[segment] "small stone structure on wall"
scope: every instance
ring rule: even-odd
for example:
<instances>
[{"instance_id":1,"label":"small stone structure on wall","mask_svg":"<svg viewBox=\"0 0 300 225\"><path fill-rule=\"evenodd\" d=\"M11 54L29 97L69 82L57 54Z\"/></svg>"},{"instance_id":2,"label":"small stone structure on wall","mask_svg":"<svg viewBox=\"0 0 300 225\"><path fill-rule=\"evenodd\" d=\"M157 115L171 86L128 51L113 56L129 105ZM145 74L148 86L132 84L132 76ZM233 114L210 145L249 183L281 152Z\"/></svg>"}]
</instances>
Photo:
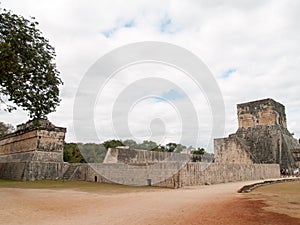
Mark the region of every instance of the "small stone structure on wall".
<instances>
[{"instance_id":1,"label":"small stone structure on wall","mask_svg":"<svg viewBox=\"0 0 300 225\"><path fill-rule=\"evenodd\" d=\"M280 164L281 168L293 169L299 167L300 144L287 129L287 124L286 120L285 107L272 99L266 99L237 105L237 111L239 127L236 133L231 135L227 138L214 139L215 149L215 162L221 163L270 164Z\"/></svg>"}]
</instances>

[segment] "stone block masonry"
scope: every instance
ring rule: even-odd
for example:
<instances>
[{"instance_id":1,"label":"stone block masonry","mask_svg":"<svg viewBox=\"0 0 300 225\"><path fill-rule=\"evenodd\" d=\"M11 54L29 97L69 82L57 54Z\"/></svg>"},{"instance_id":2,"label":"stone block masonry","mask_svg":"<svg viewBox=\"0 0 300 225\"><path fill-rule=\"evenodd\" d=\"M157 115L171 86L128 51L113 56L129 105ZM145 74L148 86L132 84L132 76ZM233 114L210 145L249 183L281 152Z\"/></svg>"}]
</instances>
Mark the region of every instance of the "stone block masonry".
<instances>
[{"instance_id":1,"label":"stone block masonry","mask_svg":"<svg viewBox=\"0 0 300 225\"><path fill-rule=\"evenodd\" d=\"M63 151L66 128L57 127L52 124L46 120L40 120L38 121L30 121L25 124L19 125L16 132L7 135L0 138L0 162L27 162L31 161L48 162L63 162Z\"/></svg>"},{"instance_id":2,"label":"stone block masonry","mask_svg":"<svg viewBox=\"0 0 300 225\"><path fill-rule=\"evenodd\" d=\"M3 179L10 179L22 181L30 181L48 179L55 179L62 178L64 174L68 167L68 163L46 162L37 162L39 161L31 162L26 162L22 161L24 162L11 162L3 163L5 162L0 162L0 178Z\"/></svg>"},{"instance_id":3,"label":"stone block masonry","mask_svg":"<svg viewBox=\"0 0 300 225\"><path fill-rule=\"evenodd\" d=\"M237 111L239 124L239 128L235 134L231 134L228 138L216 139L214 140L215 148L215 162L224 163L231 163L280 164L280 168L287 168L291 171L300 166L300 158L297 157L300 152L300 144L287 129L286 120L285 107L281 104L271 99L265 99L257 101L240 104L237 105Z\"/></svg>"},{"instance_id":4,"label":"stone block masonry","mask_svg":"<svg viewBox=\"0 0 300 225\"><path fill-rule=\"evenodd\" d=\"M281 104L277 102L272 99L266 99L246 103L238 104L237 107L239 129L244 128L246 129L250 127L260 126L277 125L284 127L282 128L287 128L286 121L285 107Z\"/></svg>"},{"instance_id":5,"label":"stone block masonry","mask_svg":"<svg viewBox=\"0 0 300 225\"><path fill-rule=\"evenodd\" d=\"M54 179L78 180L105 183L117 183L131 185L149 185L162 187L177 188L188 186L263 179L280 177L280 169L279 165L291 167L295 165L300 153L300 145L287 130L284 106L270 99L238 105L239 130L227 138L215 139L215 162L210 164L202 162L191 162L190 154L170 153L163 153L125 149L112 149L108 150L104 163L94 164L75 164L63 162L63 147L66 129L55 126L46 120L32 121L18 126L17 131L13 133L0 138L0 178L12 179L26 181L31 180Z\"/></svg>"},{"instance_id":6,"label":"stone block masonry","mask_svg":"<svg viewBox=\"0 0 300 225\"><path fill-rule=\"evenodd\" d=\"M131 149L122 147L119 147L115 148L109 148L106 154L104 161L104 163L124 163L130 165L140 165L142 166L155 164L161 162L173 161L182 162L186 162L191 160L191 156L192 155L183 153L181 154L169 152L159 152L144 150Z\"/></svg>"},{"instance_id":7,"label":"stone block masonry","mask_svg":"<svg viewBox=\"0 0 300 225\"><path fill-rule=\"evenodd\" d=\"M64 177L65 179L76 180L81 180L104 183L118 183L120 184L144 186L148 185L161 187L176 188L187 186L233 182L251 180L256 180L280 177L280 170L278 164L229 164L211 163L211 164L199 162L190 162L184 165L174 162L169 162L165 163L161 162L151 166L133 166L121 163L107 164L93 164L89 165L85 164L77 164L69 165L69 177Z\"/></svg>"},{"instance_id":8,"label":"stone block masonry","mask_svg":"<svg viewBox=\"0 0 300 225\"><path fill-rule=\"evenodd\" d=\"M180 186L188 186L209 184L213 184L233 182L252 180L266 179L273 178L280 178L279 164L243 164L229 163L225 164L217 163L208 164L202 163L189 163L179 172L180 176Z\"/></svg>"},{"instance_id":9,"label":"stone block masonry","mask_svg":"<svg viewBox=\"0 0 300 225\"><path fill-rule=\"evenodd\" d=\"M40 120L38 121L30 121L24 124L18 125L16 132L7 135L0 138L0 178L26 181L30 180L51 179L62 178L66 168L66 163L63 162L63 148L66 129L65 128L57 127L52 124L47 120Z\"/></svg>"}]
</instances>

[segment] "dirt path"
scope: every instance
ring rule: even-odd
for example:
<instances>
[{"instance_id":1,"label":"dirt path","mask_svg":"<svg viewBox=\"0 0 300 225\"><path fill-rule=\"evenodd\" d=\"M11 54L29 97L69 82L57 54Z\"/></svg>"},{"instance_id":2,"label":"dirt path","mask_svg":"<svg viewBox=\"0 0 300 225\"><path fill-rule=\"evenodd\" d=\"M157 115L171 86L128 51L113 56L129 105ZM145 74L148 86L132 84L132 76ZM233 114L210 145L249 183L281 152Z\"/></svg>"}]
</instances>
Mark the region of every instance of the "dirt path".
<instances>
[{"instance_id":1,"label":"dirt path","mask_svg":"<svg viewBox=\"0 0 300 225\"><path fill-rule=\"evenodd\" d=\"M299 219L263 210L264 203L259 200L253 200L245 199L243 194L238 194L236 191L245 184L249 184L251 182L243 182L239 183L234 183L178 189L179 190L161 189L152 190L149 192L110 194L92 193L69 190L16 189L10 188L0 188L0 224L75 224L105 224L140 225L145 224L149 225L184 224L255 224L300 224Z\"/></svg>"}]
</instances>

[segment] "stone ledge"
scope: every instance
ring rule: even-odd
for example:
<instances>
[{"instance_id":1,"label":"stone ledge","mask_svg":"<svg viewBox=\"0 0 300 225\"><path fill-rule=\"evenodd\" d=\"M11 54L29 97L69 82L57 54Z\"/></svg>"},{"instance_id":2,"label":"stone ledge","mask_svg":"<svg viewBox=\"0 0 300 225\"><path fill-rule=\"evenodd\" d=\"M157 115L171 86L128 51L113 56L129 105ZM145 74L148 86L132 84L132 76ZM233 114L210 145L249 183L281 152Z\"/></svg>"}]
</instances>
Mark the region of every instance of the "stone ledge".
<instances>
[{"instance_id":1,"label":"stone ledge","mask_svg":"<svg viewBox=\"0 0 300 225\"><path fill-rule=\"evenodd\" d=\"M287 178L272 180L268 180L261 182L248 185L244 186L240 189L239 188L238 193L248 193L255 189L259 187L276 183L280 183L289 182L300 181L300 177L295 177L297 178Z\"/></svg>"}]
</instances>

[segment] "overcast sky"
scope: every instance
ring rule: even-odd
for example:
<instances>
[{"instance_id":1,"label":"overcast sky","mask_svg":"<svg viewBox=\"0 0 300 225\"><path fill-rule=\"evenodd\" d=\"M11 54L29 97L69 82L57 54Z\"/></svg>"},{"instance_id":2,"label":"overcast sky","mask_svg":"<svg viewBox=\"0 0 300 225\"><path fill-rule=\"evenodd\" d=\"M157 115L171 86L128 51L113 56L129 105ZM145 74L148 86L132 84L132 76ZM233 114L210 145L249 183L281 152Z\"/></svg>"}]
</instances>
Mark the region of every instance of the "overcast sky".
<instances>
[{"instance_id":1,"label":"overcast sky","mask_svg":"<svg viewBox=\"0 0 300 225\"><path fill-rule=\"evenodd\" d=\"M285 105L289 131L295 133L296 138L300 138L300 91L300 1L286 0L276 1L266 0L223 1L219 0L211 1L192 0L188 1L138 0L134 1L64 0L1 0L1 6L25 17L34 16L39 23L39 28L55 48L57 55L56 62L64 84L60 89L62 101L56 112L49 115L49 119L58 126L67 127L66 141L95 141L75 137L73 123L73 106L76 93L81 80L93 63L105 54L116 48L130 43L144 41L158 41L171 43L187 49L196 55L209 67L221 90L225 102L226 116L224 137L237 130L236 104L266 98L271 98ZM193 92L192 83L185 85L187 80L182 72L165 65L153 65L145 63L127 68L119 72L105 87L104 94L98 98L95 108L95 126L104 139L114 138L112 123L105 115L111 115L115 103L118 97L117 91L147 76L161 77L180 86L184 90L192 90L188 95L194 102L199 121L200 139L199 145L205 146L211 132L212 120L211 112L204 93ZM173 106L188 104L176 89L161 89L160 97L168 101L161 100L157 96L128 104L133 105L128 117L131 134L121 134L123 139L134 137L138 140L150 138L149 130L165 132L163 140L153 138L159 142L179 141L181 134L181 114L175 111ZM0 112L0 120L15 125L29 120L25 112L19 110L12 113ZM187 138L184 144L190 144Z\"/></svg>"}]
</instances>

